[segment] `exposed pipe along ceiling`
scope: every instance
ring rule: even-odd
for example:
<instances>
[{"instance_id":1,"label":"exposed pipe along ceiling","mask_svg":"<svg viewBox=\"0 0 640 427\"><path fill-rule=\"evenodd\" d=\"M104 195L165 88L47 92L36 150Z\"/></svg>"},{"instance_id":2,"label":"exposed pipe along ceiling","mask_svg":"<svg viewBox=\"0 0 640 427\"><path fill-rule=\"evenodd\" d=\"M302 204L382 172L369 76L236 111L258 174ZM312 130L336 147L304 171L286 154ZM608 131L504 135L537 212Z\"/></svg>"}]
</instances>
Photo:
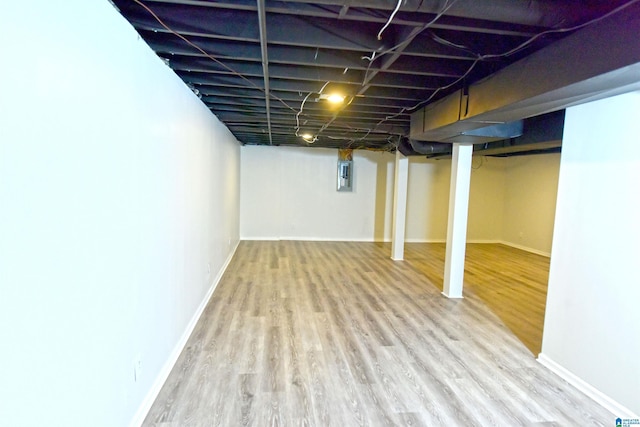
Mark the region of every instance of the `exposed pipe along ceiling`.
<instances>
[{"instance_id":1,"label":"exposed pipe along ceiling","mask_svg":"<svg viewBox=\"0 0 640 427\"><path fill-rule=\"evenodd\" d=\"M282 1L258 0L113 0L114 5L140 35L243 144L379 150L439 158L450 157L452 142L472 143L476 154L501 156L553 152L561 150L563 108L604 97L640 81L640 0L304 0Z\"/></svg>"}]
</instances>

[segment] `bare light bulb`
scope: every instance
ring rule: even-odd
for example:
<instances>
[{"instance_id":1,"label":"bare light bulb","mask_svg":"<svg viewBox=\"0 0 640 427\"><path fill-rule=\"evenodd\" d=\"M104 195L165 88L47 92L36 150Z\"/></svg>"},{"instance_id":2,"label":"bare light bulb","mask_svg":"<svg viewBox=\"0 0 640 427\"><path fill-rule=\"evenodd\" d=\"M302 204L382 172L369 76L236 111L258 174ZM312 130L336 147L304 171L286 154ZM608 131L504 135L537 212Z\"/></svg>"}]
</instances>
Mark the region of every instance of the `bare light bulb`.
<instances>
[{"instance_id":1,"label":"bare light bulb","mask_svg":"<svg viewBox=\"0 0 640 427\"><path fill-rule=\"evenodd\" d=\"M345 98L344 96L337 94L332 94L328 96L327 99L330 103L338 104L343 102Z\"/></svg>"}]
</instances>

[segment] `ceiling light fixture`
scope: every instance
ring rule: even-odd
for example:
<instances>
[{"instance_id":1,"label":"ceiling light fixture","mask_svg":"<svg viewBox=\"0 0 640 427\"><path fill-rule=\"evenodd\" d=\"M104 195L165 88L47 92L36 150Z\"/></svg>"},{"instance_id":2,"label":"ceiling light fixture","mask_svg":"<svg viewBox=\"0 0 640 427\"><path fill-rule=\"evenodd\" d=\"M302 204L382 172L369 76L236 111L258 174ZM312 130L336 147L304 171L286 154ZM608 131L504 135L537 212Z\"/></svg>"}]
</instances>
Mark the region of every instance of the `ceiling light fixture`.
<instances>
[{"instance_id":1,"label":"ceiling light fixture","mask_svg":"<svg viewBox=\"0 0 640 427\"><path fill-rule=\"evenodd\" d=\"M334 94L320 94L319 99L327 100L329 102L335 104L339 104L344 102L345 98L346 97L337 93L332 93Z\"/></svg>"},{"instance_id":2,"label":"ceiling light fixture","mask_svg":"<svg viewBox=\"0 0 640 427\"><path fill-rule=\"evenodd\" d=\"M343 102L345 98L344 96L337 94L332 94L328 96L327 100L332 103L338 104Z\"/></svg>"},{"instance_id":3,"label":"ceiling light fixture","mask_svg":"<svg viewBox=\"0 0 640 427\"><path fill-rule=\"evenodd\" d=\"M313 135L312 135L308 133L304 133L306 134L302 134L301 136L305 141L309 142L313 142L314 138Z\"/></svg>"}]
</instances>

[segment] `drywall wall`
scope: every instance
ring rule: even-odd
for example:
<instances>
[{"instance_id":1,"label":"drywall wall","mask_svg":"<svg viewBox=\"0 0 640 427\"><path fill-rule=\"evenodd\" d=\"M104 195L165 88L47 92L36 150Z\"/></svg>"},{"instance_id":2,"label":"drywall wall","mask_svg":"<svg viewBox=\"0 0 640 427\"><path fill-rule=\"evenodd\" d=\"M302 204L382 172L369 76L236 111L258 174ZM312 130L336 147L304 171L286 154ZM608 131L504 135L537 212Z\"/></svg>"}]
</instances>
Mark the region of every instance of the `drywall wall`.
<instances>
[{"instance_id":1,"label":"drywall wall","mask_svg":"<svg viewBox=\"0 0 640 427\"><path fill-rule=\"evenodd\" d=\"M311 148L244 146L241 150L242 159L241 200L241 235L243 239L275 239L390 241L394 177L394 158L392 154L355 150L354 155L354 192L346 193L336 192L336 166L338 155L336 150ZM540 253L549 253L552 234L558 164L558 155L521 158L473 158L467 239L473 242L504 242ZM409 165L406 242L442 241L446 239L448 202L451 167L451 159L431 160L420 157L410 157ZM505 237L504 229L522 231L526 238L516 240Z\"/></svg>"},{"instance_id":2,"label":"drywall wall","mask_svg":"<svg viewBox=\"0 0 640 427\"><path fill-rule=\"evenodd\" d=\"M567 109L566 115L549 283L541 359L555 364L635 413L640 415L640 311L637 306L640 299L640 271L637 265L640 252L640 198L638 188L640 181L640 122L637 117L640 106L640 91Z\"/></svg>"},{"instance_id":3,"label":"drywall wall","mask_svg":"<svg viewBox=\"0 0 640 427\"><path fill-rule=\"evenodd\" d=\"M179 346L239 239L239 145L228 131L140 39L137 34L106 0L71 0L62 2L36 1L4 3L0 17L0 39L5 40L4 53L11 63L4 63L0 83L0 337L3 345L0 387L0 424L10 426L125 426L133 421ZM138 377L134 380L134 367L139 359Z\"/></svg>"},{"instance_id":4,"label":"drywall wall","mask_svg":"<svg viewBox=\"0 0 640 427\"><path fill-rule=\"evenodd\" d=\"M451 160L435 161L420 157L409 157L409 169L407 203L406 234L406 242L446 241L449 198L449 188L451 176Z\"/></svg>"},{"instance_id":5,"label":"drywall wall","mask_svg":"<svg viewBox=\"0 0 640 427\"><path fill-rule=\"evenodd\" d=\"M560 158L560 154L545 154L509 158L503 159L505 167L504 184L504 196L503 225L500 239L509 244L549 256L552 242Z\"/></svg>"},{"instance_id":6,"label":"drywall wall","mask_svg":"<svg viewBox=\"0 0 640 427\"><path fill-rule=\"evenodd\" d=\"M407 229L406 237L408 242L445 241L447 232L449 187L451 176L451 159L434 160L418 157L411 157L409 171ZM467 241L486 242L495 242L501 239L503 215L504 193L504 159L473 157L472 165L467 234Z\"/></svg>"},{"instance_id":7,"label":"drywall wall","mask_svg":"<svg viewBox=\"0 0 640 427\"><path fill-rule=\"evenodd\" d=\"M311 148L244 146L241 150L242 163L241 186L241 235L243 239L341 240L358 241L388 240L390 236L393 193L393 178L394 156L388 153L361 151L354 151L353 192L336 192L338 151L333 149Z\"/></svg>"},{"instance_id":8,"label":"drywall wall","mask_svg":"<svg viewBox=\"0 0 640 427\"><path fill-rule=\"evenodd\" d=\"M467 234L467 242L493 242L502 240L502 232L504 223L503 208L505 201L505 184L508 179L505 173L505 159L499 158L481 157L473 157L472 165Z\"/></svg>"}]
</instances>

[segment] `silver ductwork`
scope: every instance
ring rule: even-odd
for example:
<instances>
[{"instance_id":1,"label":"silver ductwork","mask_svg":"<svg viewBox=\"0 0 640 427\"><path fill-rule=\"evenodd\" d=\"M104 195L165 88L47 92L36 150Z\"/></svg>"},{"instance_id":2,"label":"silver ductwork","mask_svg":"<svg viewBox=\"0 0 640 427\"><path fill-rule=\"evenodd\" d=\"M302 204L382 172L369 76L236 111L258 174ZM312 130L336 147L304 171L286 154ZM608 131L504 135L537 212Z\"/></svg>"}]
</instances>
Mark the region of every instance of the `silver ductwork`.
<instances>
[{"instance_id":1,"label":"silver ductwork","mask_svg":"<svg viewBox=\"0 0 640 427\"><path fill-rule=\"evenodd\" d=\"M409 140L410 145L414 152L419 154L430 155L451 152L452 147L451 143L454 142L472 144L485 144L491 142L516 138L523 134L524 121L520 120L515 122L494 125L478 129L467 131L452 138L448 138L445 142L428 142L412 139Z\"/></svg>"},{"instance_id":2,"label":"silver ductwork","mask_svg":"<svg viewBox=\"0 0 640 427\"><path fill-rule=\"evenodd\" d=\"M432 155L445 153L449 153L452 147L451 144L442 143L436 142L429 142L414 140L409 140L409 143L414 153L425 155Z\"/></svg>"},{"instance_id":3,"label":"silver ductwork","mask_svg":"<svg viewBox=\"0 0 640 427\"><path fill-rule=\"evenodd\" d=\"M542 153L559 152L562 145L565 112L563 110L530 118L509 124L519 132L509 132L512 136L503 138L493 131L492 126L480 129L492 135L491 139L500 138L499 140L487 140L483 142L476 138L473 149L473 156L503 156L520 155L534 153ZM453 146L448 143L407 139L400 142L398 149L404 156L425 156L429 158L443 159L450 158Z\"/></svg>"}]
</instances>

